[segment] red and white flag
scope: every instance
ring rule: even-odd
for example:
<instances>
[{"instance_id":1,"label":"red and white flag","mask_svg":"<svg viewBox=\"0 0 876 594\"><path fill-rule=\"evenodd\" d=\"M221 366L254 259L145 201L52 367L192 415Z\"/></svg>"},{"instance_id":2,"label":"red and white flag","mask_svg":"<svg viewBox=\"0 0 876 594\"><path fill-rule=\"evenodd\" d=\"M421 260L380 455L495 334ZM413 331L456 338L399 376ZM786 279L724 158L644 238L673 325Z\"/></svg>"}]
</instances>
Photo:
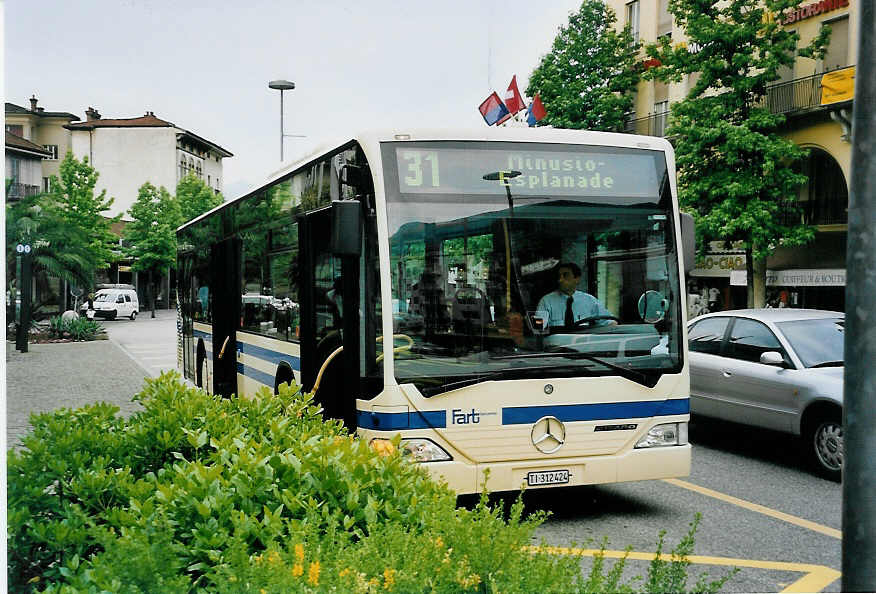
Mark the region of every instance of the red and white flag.
<instances>
[{"instance_id":1,"label":"red and white flag","mask_svg":"<svg viewBox=\"0 0 876 594\"><path fill-rule=\"evenodd\" d=\"M504 102L510 114L515 114L525 107L524 102L517 85L516 75L514 75L506 92Z\"/></svg>"}]
</instances>

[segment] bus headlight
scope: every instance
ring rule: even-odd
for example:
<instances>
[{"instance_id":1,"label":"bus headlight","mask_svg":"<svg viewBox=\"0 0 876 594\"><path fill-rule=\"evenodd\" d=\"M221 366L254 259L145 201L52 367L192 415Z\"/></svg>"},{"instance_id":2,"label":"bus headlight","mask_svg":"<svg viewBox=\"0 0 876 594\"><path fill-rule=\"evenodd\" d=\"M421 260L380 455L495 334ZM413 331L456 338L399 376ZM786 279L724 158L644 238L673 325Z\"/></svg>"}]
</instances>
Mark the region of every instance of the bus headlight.
<instances>
[{"instance_id":1,"label":"bus headlight","mask_svg":"<svg viewBox=\"0 0 876 594\"><path fill-rule=\"evenodd\" d=\"M448 461L453 458L442 448L435 443L428 439L418 438L412 438L410 439L402 439L399 445L399 448L402 454L409 457L416 462L421 463L444 461Z\"/></svg>"},{"instance_id":2,"label":"bus headlight","mask_svg":"<svg viewBox=\"0 0 876 594\"><path fill-rule=\"evenodd\" d=\"M669 423L657 425L653 427L636 443L635 448L645 448L684 445L688 443L688 426L687 422L681 422L679 423Z\"/></svg>"}]
</instances>

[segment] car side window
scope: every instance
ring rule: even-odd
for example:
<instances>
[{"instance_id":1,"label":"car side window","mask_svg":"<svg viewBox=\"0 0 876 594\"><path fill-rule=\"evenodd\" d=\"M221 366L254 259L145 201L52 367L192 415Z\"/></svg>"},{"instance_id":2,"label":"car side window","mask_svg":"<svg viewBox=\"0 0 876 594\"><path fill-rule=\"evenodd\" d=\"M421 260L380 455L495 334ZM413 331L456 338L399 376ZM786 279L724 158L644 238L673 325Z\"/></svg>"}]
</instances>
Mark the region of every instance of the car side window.
<instances>
[{"instance_id":1,"label":"car side window","mask_svg":"<svg viewBox=\"0 0 876 594\"><path fill-rule=\"evenodd\" d=\"M691 327L689 331L689 348L691 351L717 355L720 351L721 343L726 330L729 318L725 317L715 317L713 318L707 318L698 322Z\"/></svg>"},{"instance_id":2,"label":"car side window","mask_svg":"<svg viewBox=\"0 0 876 594\"><path fill-rule=\"evenodd\" d=\"M753 362L759 362L762 352L775 351L784 354L781 344L769 328L761 322L744 318L737 318L732 328L728 344L727 356L737 359Z\"/></svg>"},{"instance_id":3,"label":"car side window","mask_svg":"<svg viewBox=\"0 0 876 594\"><path fill-rule=\"evenodd\" d=\"M129 303L131 302L131 298L130 295L125 295L125 300L128 304Z\"/></svg>"}]
</instances>

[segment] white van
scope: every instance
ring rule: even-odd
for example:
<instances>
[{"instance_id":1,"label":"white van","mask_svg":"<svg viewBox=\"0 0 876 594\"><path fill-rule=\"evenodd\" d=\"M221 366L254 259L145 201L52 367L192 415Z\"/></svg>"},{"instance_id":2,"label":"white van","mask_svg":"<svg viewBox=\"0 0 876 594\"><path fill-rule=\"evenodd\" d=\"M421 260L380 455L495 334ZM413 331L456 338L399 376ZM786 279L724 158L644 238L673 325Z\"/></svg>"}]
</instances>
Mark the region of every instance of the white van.
<instances>
[{"instance_id":1,"label":"white van","mask_svg":"<svg viewBox=\"0 0 876 594\"><path fill-rule=\"evenodd\" d=\"M120 317L127 317L134 320L139 312L139 303L137 294L134 289L122 288L105 288L97 291L94 298L94 310L89 312L87 302L81 306L87 316L113 320Z\"/></svg>"}]
</instances>

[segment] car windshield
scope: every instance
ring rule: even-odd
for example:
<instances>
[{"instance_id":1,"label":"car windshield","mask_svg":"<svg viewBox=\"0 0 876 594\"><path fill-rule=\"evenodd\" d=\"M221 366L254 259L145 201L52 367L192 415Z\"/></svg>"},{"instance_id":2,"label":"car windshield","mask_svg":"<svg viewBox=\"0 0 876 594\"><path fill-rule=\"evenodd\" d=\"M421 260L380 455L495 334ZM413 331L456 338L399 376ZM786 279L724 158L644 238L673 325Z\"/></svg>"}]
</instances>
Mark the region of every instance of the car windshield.
<instances>
[{"instance_id":1,"label":"car windshield","mask_svg":"<svg viewBox=\"0 0 876 594\"><path fill-rule=\"evenodd\" d=\"M842 366L844 359L844 318L825 318L782 322L776 323L786 337L801 360L805 367L829 366Z\"/></svg>"},{"instance_id":2,"label":"car windshield","mask_svg":"<svg viewBox=\"0 0 876 594\"><path fill-rule=\"evenodd\" d=\"M416 385L426 396L488 379L574 375L618 375L649 384L665 372L681 369L679 280L668 175L663 152L583 146L437 142L388 144L384 147L390 244L396 378Z\"/></svg>"}]
</instances>

